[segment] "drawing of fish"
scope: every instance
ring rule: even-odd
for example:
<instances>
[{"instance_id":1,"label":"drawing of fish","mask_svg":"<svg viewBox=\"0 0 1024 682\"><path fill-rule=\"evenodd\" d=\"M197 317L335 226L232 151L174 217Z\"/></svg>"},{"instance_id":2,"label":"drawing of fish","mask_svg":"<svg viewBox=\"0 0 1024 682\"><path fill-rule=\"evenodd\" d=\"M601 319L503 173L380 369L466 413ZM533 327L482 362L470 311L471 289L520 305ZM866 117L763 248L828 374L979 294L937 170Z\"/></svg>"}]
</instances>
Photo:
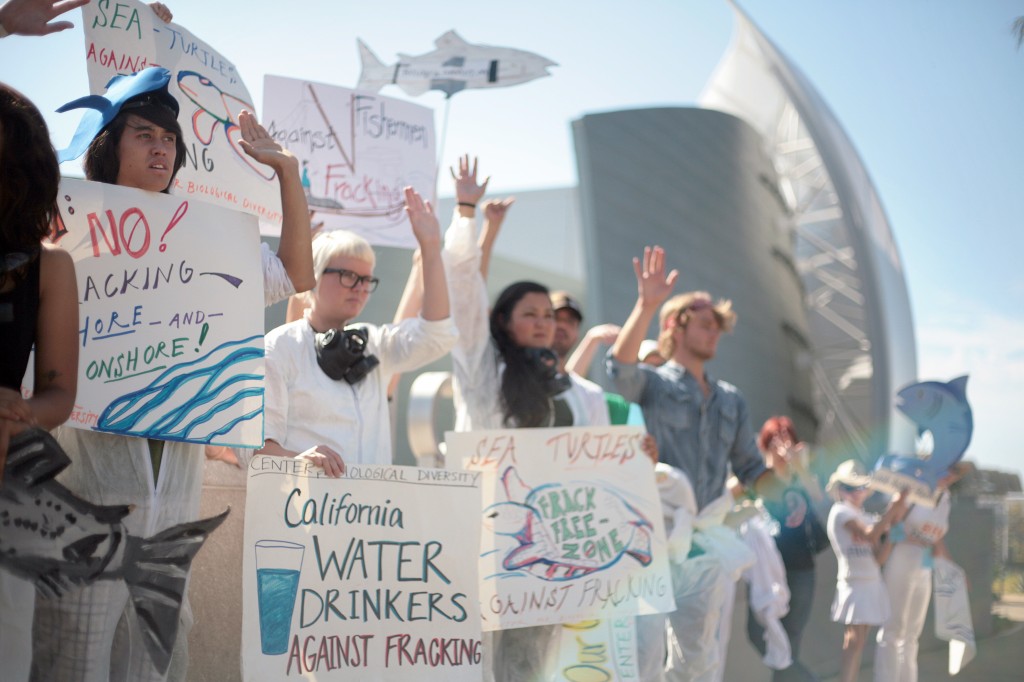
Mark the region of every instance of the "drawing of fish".
<instances>
[{"instance_id":1,"label":"drawing of fish","mask_svg":"<svg viewBox=\"0 0 1024 682\"><path fill-rule=\"evenodd\" d=\"M187 585L188 567L207 538L227 517L229 509L215 517L177 525L145 539L129 535L122 521L132 511L130 506L98 506L76 496L54 478L72 462L49 433L38 429L27 430L11 439L3 481L0 485L0 567L35 583L38 591L45 596L58 596L72 588L103 580L125 580L144 633L148 650L156 667L166 672L178 629L180 607Z\"/></svg>"},{"instance_id":2,"label":"drawing of fish","mask_svg":"<svg viewBox=\"0 0 1024 682\"><path fill-rule=\"evenodd\" d=\"M926 483L932 491L938 482L956 462L962 458L970 442L973 431L973 414L966 396L967 375L946 382L928 381L911 384L901 389L897 394L896 407L916 424L920 433L931 432L933 444L932 453L927 457L917 457L901 455L888 455L880 459L875 471L882 469Z\"/></svg>"},{"instance_id":3,"label":"drawing of fish","mask_svg":"<svg viewBox=\"0 0 1024 682\"><path fill-rule=\"evenodd\" d=\"M501 475L507 501L493 504L484 510L484 526L498 535L513 537L517 544L502 559L502 567L507 571L524 570L544 580L559 581L575 579L613 566L628 555L645 567L651 563L651 522L614 488L596 482L552 483L533 488L524 484L512 466Z\"/></svg>"},{"instance_id":4,"label":"drawing of fish","mask_svg":"<svg viewBox=\"0 0 1024 682\"><path fill-rule=\"evenodd\" d=\"M464 89L500 87L514 85L550 75L547 68L558 64L548 59L527 51L503 47L469 44L454 31L449 31L435 40L436 50L416 56L398 53L398 62L392 65L384 64L362 40L357 40L363 69L356 89L376 91L389 84L397 85L411 96L418 96L430 90L441 90L449 97Z\"/></svg>"},{"instance_id":5,"label":"drawing of fish","mask_svg":"<svg viewBox=\"0 0 1024 682\"><path fill-rule=\"evenodd\" d=\"M253 110L252 104L226 93L209 78L197 72L182 70L177 73L177 84L182 93L198 107L192 116L192 125L194 133L203 145L210 145L217 129L222 129L228 143L239 158L258 174L267 180L274 179L274 172L267 167L255 161L243 151L239 143L242 137L240 128L235 118L242 109Z\"/></svg>"}]
</instances>

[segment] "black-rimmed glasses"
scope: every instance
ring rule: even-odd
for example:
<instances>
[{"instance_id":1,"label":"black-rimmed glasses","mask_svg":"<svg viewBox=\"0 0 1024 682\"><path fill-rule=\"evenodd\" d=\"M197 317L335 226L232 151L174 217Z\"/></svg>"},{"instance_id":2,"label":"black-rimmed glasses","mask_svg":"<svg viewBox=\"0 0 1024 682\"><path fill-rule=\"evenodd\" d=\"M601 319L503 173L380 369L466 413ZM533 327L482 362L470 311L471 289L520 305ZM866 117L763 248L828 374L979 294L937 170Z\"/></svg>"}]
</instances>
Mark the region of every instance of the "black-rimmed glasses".
<instances>
[{"instance_id":1,"label":"black-rimmed glasses","mask_svg":"<svg viewBox=\"0 0 1024 682\"><path fill-rule=\"evenodd\" d=\"M363 276L353 271L339 268L326 268L322 274L338 274L340 282L344 287L350 288L354 288L362 283L366 283L366 290L371 293L375 291L380 281L379 279L371 276Z\"/></svg>"}]
</instances>

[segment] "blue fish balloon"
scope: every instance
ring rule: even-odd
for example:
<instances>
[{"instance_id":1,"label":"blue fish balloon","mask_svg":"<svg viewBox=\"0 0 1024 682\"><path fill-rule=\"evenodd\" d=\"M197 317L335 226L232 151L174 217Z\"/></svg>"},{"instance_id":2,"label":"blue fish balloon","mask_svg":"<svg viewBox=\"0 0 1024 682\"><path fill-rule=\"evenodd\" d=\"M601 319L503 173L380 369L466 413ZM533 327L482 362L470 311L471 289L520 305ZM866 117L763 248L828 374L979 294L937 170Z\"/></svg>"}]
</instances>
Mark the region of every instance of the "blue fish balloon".
<instances>
[{"instance_id":1,"label":"blue fish balloon","mask_svg":"<svg viewBox=\"0 0 1024 682\"><path fill-rule=\"evenodd\" d=\"M931 498L938 482L963 456L970 442L973 431L973 414L966 395L967 375L946 382L928 381L908 385L897 393L896 407L918 426L919 435L929 431L934 442L931 456L923 457L890 454L878 459L873 476L875 486L891 492L909 487L916 500L927 503L924 498Z\"/></svg>"}]
</instances>

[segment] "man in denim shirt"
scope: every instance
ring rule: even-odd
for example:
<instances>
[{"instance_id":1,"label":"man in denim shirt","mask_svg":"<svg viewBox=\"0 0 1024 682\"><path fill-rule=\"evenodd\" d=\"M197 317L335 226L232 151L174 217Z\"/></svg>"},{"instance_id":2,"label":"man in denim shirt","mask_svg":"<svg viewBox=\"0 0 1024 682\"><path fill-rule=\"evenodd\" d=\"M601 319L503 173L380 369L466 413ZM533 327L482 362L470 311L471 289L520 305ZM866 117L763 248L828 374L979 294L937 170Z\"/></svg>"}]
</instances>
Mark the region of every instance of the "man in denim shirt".
<instances>
[{"instance_id":1,"label":"man in denim shirt","mask_svg":"<svg viewBox=\"0 0 1024 682\"><path fill-rule=\"evenodd\" d=\"M698 512L723 495L730 465L734 474L749 488L766 488L774 481L757 447L743 397L733 385L712 379L705 371L705 363L713 359L721 333L731 331L736 318L729 301L714 303L706 292L691 292L668 298L679 274L675 269L665 276L665 254L661 247L645 247L643 261L633 258L638 285L638 299L609 354L608 371L622 397L641 405L648 430L655 436L662 461L684 471L694 490ZM672 567L677 609L670 617L674 634L669 678L706 681L721 680L725 656L716 635L720 618L731 613L732 585L713 556L694 556ZM669 361L659 368L637 363L638 352L647 330L660 306L659 353ZM641 628L641 647L659 647L655 618Z\"/></svg>"}]
</instances>

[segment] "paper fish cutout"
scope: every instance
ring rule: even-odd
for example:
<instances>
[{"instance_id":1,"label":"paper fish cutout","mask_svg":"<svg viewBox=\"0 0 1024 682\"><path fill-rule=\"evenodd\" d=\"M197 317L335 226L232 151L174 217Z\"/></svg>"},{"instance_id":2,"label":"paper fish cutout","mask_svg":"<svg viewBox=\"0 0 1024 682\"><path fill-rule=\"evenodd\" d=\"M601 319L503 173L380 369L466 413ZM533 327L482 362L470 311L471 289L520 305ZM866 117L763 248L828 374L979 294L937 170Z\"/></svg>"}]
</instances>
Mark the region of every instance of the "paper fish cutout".
<instances>
[{"instance_id":1,"label":"paper fish cutout","mask_svg":"<svg viewBox=\"0 0 1024 682\"><path fill-rule=\"evenodd\" d=\"M81 499L55 480L55 476L72 463L51 435L40 429L30 429L11 439L0 496L0 567L33 582L43 595L57 596L72 588L102 580L124 579L144 633L146 645L155 666L162 672L167 670L179 623L180 609L187 585L188 567L207 538L228 515L228 511L212 518L180 524L144 539L129 535L121 521L132 509L128 506L100 506Z\"/></svg>"},{"instance_id":2,"label":"paper fish cutout","mask_svg":"<svg viewBox=\"0 0 1024 682\"><path fill-rule=\"evenodd\" d=\"M503 47L469 44L453 30L444 34L435 41L436 49L432 52L414 56L399 53L397 63L390 65L383 63L361 40L357 40L363 69L356 89L376 91L389 84L397 85L410 96L418 96L430 90L440 90L450 97L457 92L466 89L511 86L549 75L547 68L558 64L542 56L526 51Z\"/></svg>"},{"instance_id":3,"label":"paper fish cutout","mask_svg":"<svg viewBox=\"0 0 1024 682\"><path fill-rule=\"evenodd\" d=\"M74 109L84 108L88 110L83 116L69 146L58 154L59 162L64 162L76 159L84 153L92 141L118 114L128 101L152 92L152 98L170 108L177 115L179 111L178 101L167 91L171 73L162 67L151 67L130 75L116 75L107 83L105 95L90 95L77 99L58 108L56 112L61 113Z\"/></svg>"},{"instance_id":4,"label":"paper fish cutout","mask_svg":"<svg viewBox=\"0 0 1024 682\"><path fill-rule=\"evenodd\" d=\"M549 582L575 579L612 566L628 555L644 566L651 564L651 542L652 524L614 488L595 482L581 482L576 485L553 483L531 488L522 481L512 466L501 476L508 501L493 504L484 510L484 525L495 533L513 538L519 543L504 556L501 566L507 571L523 570Z\"/></svg>"},{"instance_id":5,"label":"paper fish cutout","mask_svg":"<svg viewBox=\"0 0 1024 682\"><path fill-rule=\"evenodd\" d=\"M905 386L897 394L897 408L916 424L920 433L931 432L934 447L931 455L926 458L891 454L880 458L872 475L872 486L892 493L909 486L913 500L934 507L934 494L937 482L962 458L970 442L973 431L973 415L966 396L967 375L945 382L927 381Z\"/></svg>"}]
</instances>

